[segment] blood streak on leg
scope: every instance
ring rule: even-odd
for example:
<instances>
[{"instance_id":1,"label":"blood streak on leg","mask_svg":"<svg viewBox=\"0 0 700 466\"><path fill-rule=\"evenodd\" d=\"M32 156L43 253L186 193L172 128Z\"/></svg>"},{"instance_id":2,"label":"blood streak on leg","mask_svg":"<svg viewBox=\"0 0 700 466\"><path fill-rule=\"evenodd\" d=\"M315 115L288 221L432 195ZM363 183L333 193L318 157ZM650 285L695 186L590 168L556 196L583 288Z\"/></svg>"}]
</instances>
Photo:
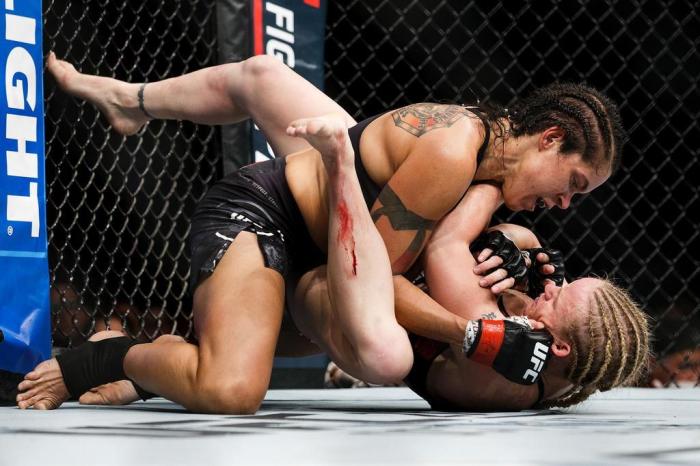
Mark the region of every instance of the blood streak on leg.
<instances>
[{"instance_id":1,"label":"blood streak on leg","mask_svg":"<svg viewBox=\"0 0 700 466\"><path fill-rule=\"evenodd\" d=\"M355 252L355 241L352 232L353 222L348 210L347 206L343 200L341 199L338 204L337 209L340 220L340 226L337 238L340 244L342 244L345 250L352 255L352 272L355 277L357 274L357 258Z\"/></svg>"}]
</instances>

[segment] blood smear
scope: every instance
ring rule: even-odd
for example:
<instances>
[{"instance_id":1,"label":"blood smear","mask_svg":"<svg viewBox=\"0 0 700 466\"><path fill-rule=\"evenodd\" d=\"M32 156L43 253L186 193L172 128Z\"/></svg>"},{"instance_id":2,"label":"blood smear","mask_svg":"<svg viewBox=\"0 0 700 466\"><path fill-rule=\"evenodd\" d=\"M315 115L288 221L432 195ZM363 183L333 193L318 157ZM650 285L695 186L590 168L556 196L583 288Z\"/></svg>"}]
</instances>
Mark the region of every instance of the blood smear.
<instances>
[{"instance_id":1,"label":"blood smear","mask_svg":"<svg viewBox=\"0 0 700 466\"><path fill-rule=\"evenodd\" d=\"M352 269L353 275L357 276L357 258L355 252L355 242L352 233L353 222L348 210L347 206L343 200L340 200L338 204L337 209L340 220L340 226L338 234L338 242L343 245L344 249L352 255Z\"/></svg>"}]
</instances>

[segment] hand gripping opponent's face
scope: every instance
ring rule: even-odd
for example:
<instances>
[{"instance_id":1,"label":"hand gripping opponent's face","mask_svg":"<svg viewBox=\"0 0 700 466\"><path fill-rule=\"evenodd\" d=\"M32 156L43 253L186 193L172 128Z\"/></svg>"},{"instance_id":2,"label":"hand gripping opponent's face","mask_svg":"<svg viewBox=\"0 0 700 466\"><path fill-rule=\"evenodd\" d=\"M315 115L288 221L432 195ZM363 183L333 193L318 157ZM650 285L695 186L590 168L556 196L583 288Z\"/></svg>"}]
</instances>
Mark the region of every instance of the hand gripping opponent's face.
<instances>
[{"instance_id":1,"label":"hand gripping opponent's face","mask_svg":"<svg viewBox=\"0 0 700 466\"><path fill-rule=\"evenodd\" d=\"M530 301L523 311L525 316L542 324L552 335L554 339L551 350L554 355L560 357L567 357L571 350L571 345L568 336L571 330L583 325L587 320L587 315L590 311L590 299L595 290L601 285L603 281L593 278L582 278L560 287L550 282L545 287L544 292L534 299Z\"/></svg>"},{"instance_id":2,"label":"hand gripping opponent's face","mask_svg":"<svg viewBox=\"0 0 700 466\"><path fill-rule=\"evenodd\" d=\"M503 181L502 190L506 207L513 211L526 210L533 210L537 207L550 208L556 206L563 209L568 208L573 196L580 193L588 193L603 184L610 177L610 164L591 164L582 160L581 154L575 153L563 154L559 151L563 134L560 128L552 127L540 133L518 138L516 160Z\"/></svg>"}]
</instances>

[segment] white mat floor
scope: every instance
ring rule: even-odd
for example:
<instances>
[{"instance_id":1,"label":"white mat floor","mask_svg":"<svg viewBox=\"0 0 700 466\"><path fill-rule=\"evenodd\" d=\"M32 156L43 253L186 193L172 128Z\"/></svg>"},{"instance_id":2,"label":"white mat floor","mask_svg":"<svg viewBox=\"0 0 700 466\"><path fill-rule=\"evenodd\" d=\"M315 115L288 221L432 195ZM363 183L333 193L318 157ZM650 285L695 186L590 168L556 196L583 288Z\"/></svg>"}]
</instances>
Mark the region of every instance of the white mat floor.
<instances>
[{"instance_id":1,"label":"white mat floor","mask_svg":"<svg viewBox=\"0 0 700 466\"><path fill-rule=\"evenodd\" d=\"M0 465L138 465L142 464L185 465L245 465L258 464L349 465L530 464L695 464L700 464L700 389L672 390L634 389L618 390L597 396L574 410L509 413L467 414L429 412L426 404L404 387L347 390L271 390L259 414L252 416L218 416L191 414L160 398L124 407L85 407L73 402L54 412L21 411L13 407L0 407Z\"/></svg>"}]
</instances>

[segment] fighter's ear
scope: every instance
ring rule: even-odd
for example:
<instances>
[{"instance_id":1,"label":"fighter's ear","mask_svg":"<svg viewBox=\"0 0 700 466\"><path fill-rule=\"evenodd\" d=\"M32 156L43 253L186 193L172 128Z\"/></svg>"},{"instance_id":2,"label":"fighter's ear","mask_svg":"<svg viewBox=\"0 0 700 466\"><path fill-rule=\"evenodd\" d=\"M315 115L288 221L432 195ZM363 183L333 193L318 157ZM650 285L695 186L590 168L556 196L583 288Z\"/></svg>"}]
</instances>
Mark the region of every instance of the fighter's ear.
<instances>
[{"instance_id":1,"label":"fighter's ear","mask_svg":"<svg viewBox=\"0 0 700 466\"><path fill-rule=\"evenodd\" d=\"M558 357L563 358L569 355L571 351L571 347L570 344L556 337L551 346L551 350L554 355Z\"/></svg>"},{"instance_id":2,"label":"fighter's ear","mask_svg":"<svg viewBox=\"0 0 700 466\"><path fill-rule=\"evenodd\" d=\"M541 134L539 140L539 146L540 150L546 150L556 145L560 145L564 141L566 134L563 128L557 126L553 126L544 130Z\"/></svg>"}]
</instances>

